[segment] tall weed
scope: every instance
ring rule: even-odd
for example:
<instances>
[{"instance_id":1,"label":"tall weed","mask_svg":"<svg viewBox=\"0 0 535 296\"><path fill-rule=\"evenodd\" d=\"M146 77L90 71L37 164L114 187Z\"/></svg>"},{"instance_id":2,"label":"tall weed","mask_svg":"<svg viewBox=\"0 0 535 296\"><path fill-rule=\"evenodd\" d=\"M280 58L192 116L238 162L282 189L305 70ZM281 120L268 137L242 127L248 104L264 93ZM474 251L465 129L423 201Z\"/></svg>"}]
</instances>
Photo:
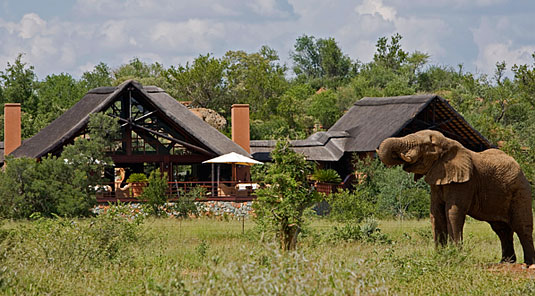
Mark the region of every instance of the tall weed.
<instances>
[{"instance_id":1,"label":"tall weed","mask_svg":"<svg viewBox=\"0 0 535 296\"><path fill-rule=\"evenodd\" d=\"M50 293L61 288L52 286L62 286L57 278L74 277L82 277L86 273L95 271L104 266L116 264L125 265L130 264L131 254L142 235L140 231L140 221L132 220L115 211L110 211L96 217L83 220L73 220L60 217L46 218L37 213L32 216L32 221L18 224L15 228L10 229L4 239L0 241L0 265L6 268L0 268L0 291L7 292L11 291L15 294ZM12 290L14 282L23 290ZM42 277L35 277L33 273L41 273Z\"/></svg>"}]
</instances>

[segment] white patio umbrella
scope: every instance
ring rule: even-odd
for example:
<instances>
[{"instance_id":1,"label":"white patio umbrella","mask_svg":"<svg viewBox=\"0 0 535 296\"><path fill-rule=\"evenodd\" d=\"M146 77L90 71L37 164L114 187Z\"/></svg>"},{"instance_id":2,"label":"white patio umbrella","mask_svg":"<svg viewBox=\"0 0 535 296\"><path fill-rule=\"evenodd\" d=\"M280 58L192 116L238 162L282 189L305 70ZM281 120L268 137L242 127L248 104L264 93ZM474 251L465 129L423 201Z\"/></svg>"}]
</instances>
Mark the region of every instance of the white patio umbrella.
<instances>
[{"instance_id":1,"label":"white patio umbrella","mask_svg":"<svg viewBox=\"0 0 535 296\"><path fill-rule=\"evenodd\" d=\"M212 180L214 179L213 172L214 172L213 168L213 164L232 164L234 171L237 164L241 165L250 166L257 164L264 164L261 162L234 152L229 153L225 154L206 161L202 162L204 164L208 164L208 163L212 164ZM217 178L217 187L219 187L219 174L220 170L218 165ZM214 188L212 190L214 193Z\"/></svg>"},{"instance_id":2,"label":"white patio umbrella","mask_svg":"<svg viewBox=\"0 0 535 296\"><path fill-rule=\"evenodd\" d=\"M264 164L261 162L234 152L230 152L230 153L222 155L206 161L202 162L203 164L208 163L216 163L237 164L242 165L251 166L255 164Z\"/></svg>"}]
</instances>

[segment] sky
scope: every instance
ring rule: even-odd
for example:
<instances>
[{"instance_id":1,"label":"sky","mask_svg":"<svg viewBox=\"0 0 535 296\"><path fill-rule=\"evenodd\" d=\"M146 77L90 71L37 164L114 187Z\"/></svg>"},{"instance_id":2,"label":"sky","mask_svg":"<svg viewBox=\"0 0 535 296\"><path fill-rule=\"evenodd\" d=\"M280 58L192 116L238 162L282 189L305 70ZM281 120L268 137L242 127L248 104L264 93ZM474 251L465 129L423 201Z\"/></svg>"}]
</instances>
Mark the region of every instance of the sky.
<instances>
[{"instance_id":1,"label":"sky","mask_svg":"<svg viewBox=\"0 0 535 296\"><path fill-rule=\"evenodd\" d=\"M535 50L535 1L531 0L249 0L158 0L0 0L0 70L5 69L8 62L13 63L19 53L23 53L23 61L32 66L40 81L50 74L68 73L77 78L101 62L115 68L136 58L148 63L158 62L167 67L187 64L200 55L211 54L219 58L229 50L243 50L250 53L258 51L262 45L267 45L277 51L283 63L291 67L290 53L298 37L304 35L320 38L334 38L344 53L352 59L367 62L372 60L378 38L398 33L402 35L402 48L409 52L420 51L430 55L430 64L456 67L461 63L465 70L475 73L492 75L497 62L505 61L509 68L515 64L533 64L532 54Z\"/></svg>"}]
</instances>

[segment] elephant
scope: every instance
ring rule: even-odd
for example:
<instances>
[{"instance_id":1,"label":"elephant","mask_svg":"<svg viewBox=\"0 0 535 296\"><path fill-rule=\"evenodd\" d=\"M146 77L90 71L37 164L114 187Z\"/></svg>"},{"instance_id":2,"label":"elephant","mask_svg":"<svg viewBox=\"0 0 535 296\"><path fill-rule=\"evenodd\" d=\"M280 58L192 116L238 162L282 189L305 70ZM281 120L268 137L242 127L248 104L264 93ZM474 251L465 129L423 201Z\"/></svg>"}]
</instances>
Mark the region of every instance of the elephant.
<instances>
[{"instance_id":1,"label":"elephant","mask_svg":"<svg viewBox=\"0 0 535 296\"><path fill-rule=\"evenodd\" d=\"M471 151L455 140L445 137L442 133L432 130L423 130L401 137L386 138L379 146L376 154L386 166L401 165L405 171L413 173L415 181L424 176L431 189L431 198L430 215L434 239L436 247L447 244L448 238L455 243L462 242L466 214L478 220L487 221L500 240L502 251L501 262L516 262L513 240L513 232L518 235L524 254L524 260L527 265L535 264L535 253L532 234L533 230L532 198L530 185L517 162L501 150L489 149L482 152Z\"/></svg>"}]
</instances>

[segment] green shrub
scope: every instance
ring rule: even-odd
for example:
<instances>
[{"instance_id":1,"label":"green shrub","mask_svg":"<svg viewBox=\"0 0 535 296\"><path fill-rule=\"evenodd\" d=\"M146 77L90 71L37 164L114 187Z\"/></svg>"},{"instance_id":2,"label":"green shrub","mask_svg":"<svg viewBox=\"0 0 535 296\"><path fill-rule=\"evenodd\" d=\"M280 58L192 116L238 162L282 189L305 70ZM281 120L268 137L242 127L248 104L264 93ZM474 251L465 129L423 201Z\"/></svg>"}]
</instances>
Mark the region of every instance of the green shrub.
<instances>
[{"instance_id":1,"label":"green shrub","mask_svg":"<svg viewBox=\"0 0 535 296\"><path fill-rule=\"evenodd\" d=\"M107 263L114 262L126 264L131 260L130 255L136 243L141 237L140 225L143 220L127 218L115 211L109 211L104 214L84 220L74 220L63 218L57 216L53 219L44 217L39 214L33 214L31 223L20 224L15 228L11 229L8 236L0 243L0 249L4 250L0 257L0 261L13 259L23 266L41 266L64 273L85 272L99 268Z\"/></svg>"},{"instance_id":2,"label":"green shrub","mask_svg":"<svg viewBox=\"0 0 535 296\"><path fill-rule=\"evenodd\" d=\"M129 183L137 183L148 182L148 179L144 173L132 173L129 177L126 182Z\"/></svg>"},{"instance_id":3,"label":"green shrub","mask_svg":"<svg viewBox=\"0 0 535 296\"><path fill-rule=\"evenodd\" d=\"M163 205L167 202L168 197L167 195L168 187L168 183L167 172L162 176L159 170L157 169L150 173L147 186L144 190L140 197L141 199L145 200L148 212L153 215L159 216L164 213L162 209Z\"/></svg>"},{"instance_id":4,"label":"green shrub","mask_svg":"<svg viewBox=\"0 0 535 296\"><path fill-rule=\"evenodd\" d=\"M345 241L349 242L354 241L377 242L382 243L391 243L391 239L378 228L378 222L374 219L367 219L361 224L356 223L356 221L350 221L345 224L341 227L335 226L332 230L328 235L328 240L334 242L341 241Z\"/></svg>"},{"instance_id":5,"label":"green shrub","mask_svg":"<svg viewBox=\"0 0 535 296\"><path fill-rule=\"evenodd\" d=\"M0 217L11 218L27 218L34 213L40 213L44 216L50 217L54 215L71 217L76 216L91 216L90 210L96 202L95 193L97 189L97 185L102 183L102 172L106 164L113 163L104 153L105 148L111 140L118 126L115 120L103 114L96 114L91 116L89 123L89 138L78 138L74 144L65 146L60 157L50 156L43 157L40 162L29 158L6 158L6 168L0 174Z\"/></svg>"},{"instance_id":6,"label":"green shrub","mask_svg":"<svg viewBox=\"0 0 535 296\"><path fill-rule=\"evenodd\" d=\"M329 217L337 221L352 221L350 220L360 221L374 213L374 205L366 199L366 192L360 191L358 188L353 191L345 190L341 190L326 197L330 208Z\"/></svg>"},{"instance_id":7,"label":"green shrub","mask_svg":"<svg viewBox=\"0 0 535 296\"><path fill-rule=\"evenodd\" d=\"M421 179L415 182L411 173L403 171L402 167L398 166L387 168L381 163L379 159L356 160L356 170L365 176L358 185L358 189L366 195L362 197L374 204L375 214L379 217L394 217L402 219L409 218L421 218L429 216L430 192L429 186Z\"/></svg>"},{"instance_id":8,"label":"green shrub","mask_svg":"<svg viewBox=\"0 0 535 296\"><path fill-rule=\"evenodd\" d=\"M198 216L198 209L195 203L196 199L200 198L204 198L206 195L206 188L199 186L191 188L188 192L185 192L181 189L179 189L179 198L174 204L173 209L177 216L183 218L187 218L191 215Z\"/></svg>"},{"instance_id":9,"label":"green shrub","mask_svg":"<svg viewBox=\"0 0 535 296\"><path fill-rule=\"evenodd\" d=\"M325 183L339 183L341 182L341 178L337 172L335 170L331 169L316 169L313 174L311 178L312 180Z\"/></svg>"}]
</instances>

